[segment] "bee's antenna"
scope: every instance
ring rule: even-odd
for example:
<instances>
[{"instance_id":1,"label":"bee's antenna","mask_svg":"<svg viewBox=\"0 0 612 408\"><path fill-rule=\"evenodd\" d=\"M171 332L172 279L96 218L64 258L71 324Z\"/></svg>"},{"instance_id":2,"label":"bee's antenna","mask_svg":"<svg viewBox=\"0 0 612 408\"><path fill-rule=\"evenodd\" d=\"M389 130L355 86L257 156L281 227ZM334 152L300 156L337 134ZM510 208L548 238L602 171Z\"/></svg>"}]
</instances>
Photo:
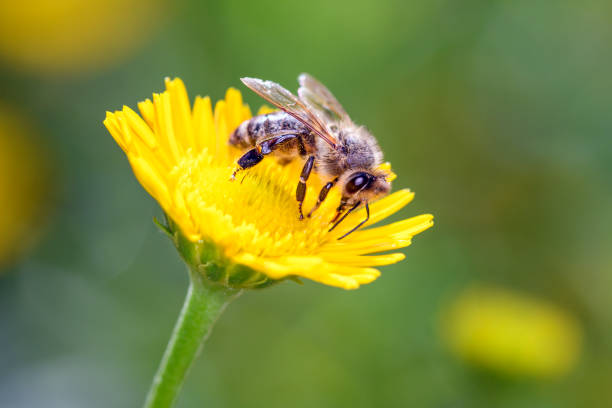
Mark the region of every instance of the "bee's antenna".
<instances>
[{"instance_id":1,"label":"bee's antenna","mask_svg":"<svg viewBox=\"0 0 612 408\"><path fill-rule=\"evenodd\" d=\"M355 227L337 239L340 240L344 238L361 227L361 226L369 220L370 213L369 210L368 202L366 200L365 204L366 214L366 218L362 221Z\"/></svg>"},{"instance_id":2,"label":"bee's antenna","mask_svg":"<svg viewBox=\"0 0 612 408\"><path fill-rule=\"evenodd\" d=\"M328 232L330 232L338 226L345 218L361 204L361 202L358 202L352 207L330 228Z\"/></svg>"}]
</instances>

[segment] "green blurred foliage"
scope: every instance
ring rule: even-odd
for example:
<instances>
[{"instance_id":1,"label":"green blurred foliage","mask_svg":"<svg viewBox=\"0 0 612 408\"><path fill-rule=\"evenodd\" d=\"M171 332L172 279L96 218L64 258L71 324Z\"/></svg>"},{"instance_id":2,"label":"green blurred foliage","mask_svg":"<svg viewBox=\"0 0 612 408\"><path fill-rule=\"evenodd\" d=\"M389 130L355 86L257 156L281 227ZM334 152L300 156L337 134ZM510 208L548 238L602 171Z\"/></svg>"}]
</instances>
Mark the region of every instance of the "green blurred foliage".
<instances>
[{"instance_id":1,"label":"green blurred foliage","mask_svg":"<svg viewBox=\"0 0 612 408\"><path fill-rule=\"evenodd\" d=\"M178 406L269 407L494 407L605 407L612 398L611 268L612 180L612 48L611 3L606 1L424 1L239 1L209 2L184 0L173 4L143 47L104 70L67 77L37 77L5 64L0 66L1 99L27 115L45 139L46 153L56 167L57 201L52 203L44 238L31 253L0 276L0 405L9 407L138 406L143 399L181 305L188 278L170 242L150 222L161 211L136 182L125 157L101 124L105 111L131 105L162 89L163 76L181 76L191 93L220 98L228 86L240 87L239 76L255 76L280 82L292 90L299 72L310 72L330 87L358 123L366 124L378 138L399 177L394 187L411 187L417 198L397 217L429 212L436 216L436 227L416 238L403 263L385 268L381 279L352 293L311 283L286 283L264 291L247 293L228 309L192 370ZM438 331L439 312L449 298L474 280L526 291L561 306L578 317L585 329L585 347L580 363L569 376L553 381L505 378L462 364L442 346ZM262 102L246 90L245 98L254 108Z\"/></svg>"}]
</instances>

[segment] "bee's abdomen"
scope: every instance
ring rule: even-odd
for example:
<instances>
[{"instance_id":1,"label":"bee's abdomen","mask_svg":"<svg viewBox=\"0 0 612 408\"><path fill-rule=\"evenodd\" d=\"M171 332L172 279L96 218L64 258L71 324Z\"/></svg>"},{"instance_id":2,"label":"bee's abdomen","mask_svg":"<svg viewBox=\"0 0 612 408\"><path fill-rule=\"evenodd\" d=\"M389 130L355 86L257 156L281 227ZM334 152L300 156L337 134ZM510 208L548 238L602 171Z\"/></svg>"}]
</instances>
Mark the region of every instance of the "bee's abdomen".
<instances>
[{"instance_id":1,"label":"bee's abdomen","mask_svg":"<svg viewBox=\"0 0 612 408\"><path fill-rule=\"evenodd\" d=\"M269 114L256 116L242 123L231 135L229 139L229 143L240 148L244 149L255 146L258 142L276 136L285 134L308 135L310 132L308 128L296 119L284 112L280 111Z\"/></svg>"}]
</instances>

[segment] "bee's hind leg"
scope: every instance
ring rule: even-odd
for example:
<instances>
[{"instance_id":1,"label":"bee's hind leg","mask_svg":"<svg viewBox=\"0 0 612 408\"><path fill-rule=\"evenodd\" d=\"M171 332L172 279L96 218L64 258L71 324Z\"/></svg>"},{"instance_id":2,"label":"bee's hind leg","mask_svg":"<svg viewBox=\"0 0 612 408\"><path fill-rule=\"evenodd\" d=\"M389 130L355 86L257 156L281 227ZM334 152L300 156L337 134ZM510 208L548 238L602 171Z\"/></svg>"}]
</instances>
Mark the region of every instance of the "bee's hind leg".
<instances>
[{"instance_id":1,"label":"bee's hind leg","mask_svg":"<svg viewBox=\"0 0 612 408\"><path fill-rule=\"evenodd\" d=\"M298 201L299 219L302 220L304 219L302 208L305 197L306 191L306 183L312 170L314 162L315 156L309 156L306 162L303 167L297 187L296 192L296 200Z\"/></svg>"},{"instance_id":2,"label":"bee's hind leg","mask_svg":"<svg viewBox=\"0 0 612 408\"><path fill-rule=\"evenodd\" d=\"M278 149L282 149L297 139L301 144L301 140L299 136L294 134L282 134L284 135L274 136L264 140L259 143L253 148L249 150L240 157L237 162L238 166L234 171L231 177L231 180L235 180L236 174L240 171L254 166L263 160L264 156L269 154Z\"/></svg>"},{"instance_id":3,"label":"bee's hind leg","mask_svg":"<svg viewBox=\"0 0 612 408\"><path fill-rule=\"evenodd\" d=\"M261 146L256 146L256 147L248 151L239 158L237 162L238 166L232 173L231 180L235 180L236 174L241 170L254 166L260 162L264 157L261 150Z\"/></svg>"}]
</instances>

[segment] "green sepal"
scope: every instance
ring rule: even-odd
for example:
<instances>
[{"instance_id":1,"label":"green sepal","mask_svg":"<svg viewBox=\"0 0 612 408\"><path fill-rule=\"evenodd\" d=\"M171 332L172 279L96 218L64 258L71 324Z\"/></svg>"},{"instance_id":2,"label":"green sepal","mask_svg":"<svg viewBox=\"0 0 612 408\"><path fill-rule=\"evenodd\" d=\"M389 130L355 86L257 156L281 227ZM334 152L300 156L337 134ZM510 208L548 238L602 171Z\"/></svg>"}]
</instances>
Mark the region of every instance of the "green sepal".
<instances>
[{"instance_id":1,"label":"green sepal","mask_svg":"<svg viewBox=\"0 0 612 408\"><path fill-rule=\"evenodd\" d=\"M299 277L295 276L289 276L285 279L290 280L300 285L304 285L304 283Z\"/></svg>"},{"instance_id":2,"label":"green sepal","mask_svg":"<svg viewBox=\"0 0 612 408\"><path fill-rule=\"evenodd\" d=\"M208 284L221 286L234 289L257 289L270 286L280 281L271 279L266 275L246 265L235 263L223 253L222 249L212 241L203 239L195 242L191 241L181 233L180 227L166 216L167 226L163 226L156 220L156 224L170 237L183 259L192 271L198 273Z\"/></svg>"},{"instance_id":3,"label":"green sepal","mask_svg":"<svg viewBox=\"0 0 612 408\"><path fill-rule=\"evenodd\" d=\"M168 237L172 238L172 233L168 226L164 224L159 220L158 221L157 217L153 217L153 221L156 226L160 229L160 231L167 235Z\"/></svg>"}]
</instances>

